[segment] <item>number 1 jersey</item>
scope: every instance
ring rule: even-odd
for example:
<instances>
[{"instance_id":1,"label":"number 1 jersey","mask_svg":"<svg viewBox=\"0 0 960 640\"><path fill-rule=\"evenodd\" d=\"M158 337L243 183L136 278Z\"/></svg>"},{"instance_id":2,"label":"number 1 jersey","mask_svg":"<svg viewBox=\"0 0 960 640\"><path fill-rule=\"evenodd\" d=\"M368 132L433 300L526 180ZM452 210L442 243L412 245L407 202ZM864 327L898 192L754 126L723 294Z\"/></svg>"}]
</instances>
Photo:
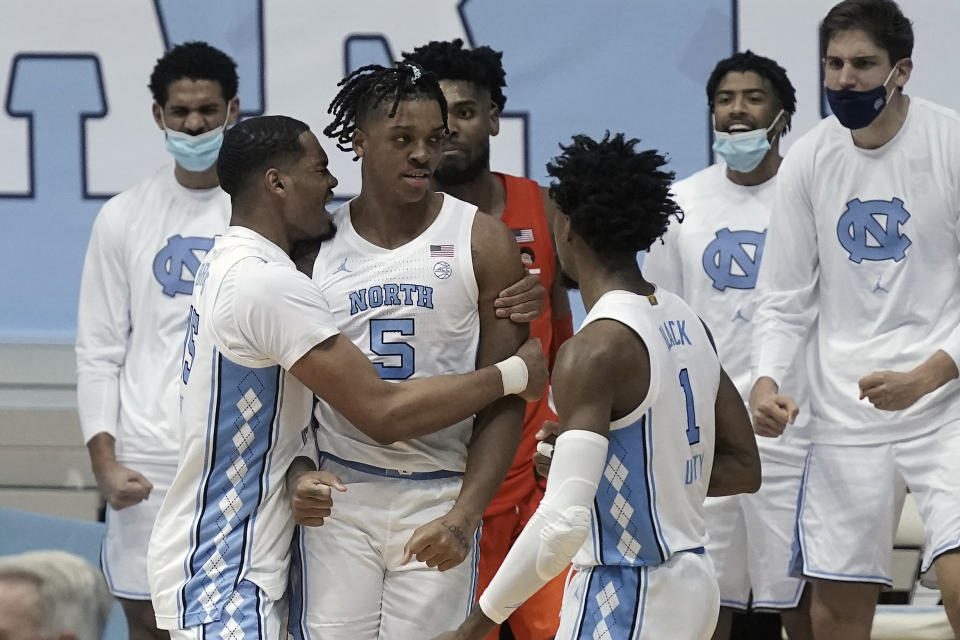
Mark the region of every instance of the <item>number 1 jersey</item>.
<instances>
[{"instance_id":1,"label":"number 1 jersey","mask_svg":"<svg viewBox=\"0 0 960 640\"><path fill-rule=\"evenodd\" d=\"M650 358L650 384L646 398L631 413L610 423L607 463L593 505L591 535L574 558L574 565L598 565L655 566L663 563L682 550L702 552L707 539L703 518L703 503L711 475L715 440L715 405L720 377L721 366L698 316L678 296L658 288L653 296L642 296L626 291L609 291L601 297L588 314L583 325L602 319L612 319L630 328L643 340Z\"/></svg>"},{"instance_id":2,"label":"number 1 jersey","mask_svg":"<svg viewBox=\"0 0 960 640\"><path fill-rule=\"evenodd\" d=\"M473 268L471 239L476 207L445 194L442 207L433 223L418 237L395 249L384 249L365 240L353 229L349 201L332 214L338 229L335 238L322 244L314 266L313 278L323 291L337 325L373 362L381 378L398 381L474 370L479 339L478 288ZM463 471L473 424L472 418L430 435L382 446L355 428L338 412L320 399L314 412L319 422L317 437L319 451L351 461L404 472Z\"/></svg>"}]
</instances>

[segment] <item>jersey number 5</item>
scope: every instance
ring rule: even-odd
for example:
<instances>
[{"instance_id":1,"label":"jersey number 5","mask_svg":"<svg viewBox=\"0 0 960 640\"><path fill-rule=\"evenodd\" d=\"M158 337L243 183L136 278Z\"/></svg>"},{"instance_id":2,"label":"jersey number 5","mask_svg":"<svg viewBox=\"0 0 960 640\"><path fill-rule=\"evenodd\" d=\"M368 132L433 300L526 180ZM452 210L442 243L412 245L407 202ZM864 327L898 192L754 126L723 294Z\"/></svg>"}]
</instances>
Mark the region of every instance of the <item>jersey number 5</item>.
<instances>
[{"instance_id":1,"label":"jersey number 5","mask_svg":"<svg viewBox=\"0 0 960 640\"><path fill-rule=\"evenodd\" d=\"M384 340L385 334L396 333L408 337L414 336L414 318L404 318L402 319L376 319L370 320L370 351L380 356L390 356L399 357L399 363L388 365L381 362L373 362L377 372L381 379L390 380L404 380L410 377L415 371L415 348L406 342L388 342Z\"/></svg>"},{"instance_id":2,"label":"jersey number 5","mask_svg":"<svg viewBox=\"0 0 960 640\"><path fill-rule=\"evenodd\" d=\"M686 432L689 445L697 444L700 440L700 430L696 423L694 399L689 377L688 370L685 368L680 371L679 377L679 381L685 395L686 407L687 425Z\"/></svg>"}]
</instances>

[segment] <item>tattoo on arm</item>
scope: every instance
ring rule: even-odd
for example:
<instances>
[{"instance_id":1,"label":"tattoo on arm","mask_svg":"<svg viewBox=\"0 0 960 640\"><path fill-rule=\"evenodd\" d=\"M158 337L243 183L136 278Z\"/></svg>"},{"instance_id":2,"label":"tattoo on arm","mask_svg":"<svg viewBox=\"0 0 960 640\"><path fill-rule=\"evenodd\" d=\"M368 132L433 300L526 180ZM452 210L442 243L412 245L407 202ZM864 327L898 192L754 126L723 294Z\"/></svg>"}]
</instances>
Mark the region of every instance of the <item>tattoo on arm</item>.
<instances>
[{"instance_id":1,"label":"tattoo on arm","mask_svg":"<svg viewBox=\"0 0 960 640\"><path fill-rule=\"evenodd\" d=\"M460 527L453 525L443 523L443 526L449 530L456 538L461 545L464 549L469 550L471 546L467 537Z\"/></svg>"}]
</instances>

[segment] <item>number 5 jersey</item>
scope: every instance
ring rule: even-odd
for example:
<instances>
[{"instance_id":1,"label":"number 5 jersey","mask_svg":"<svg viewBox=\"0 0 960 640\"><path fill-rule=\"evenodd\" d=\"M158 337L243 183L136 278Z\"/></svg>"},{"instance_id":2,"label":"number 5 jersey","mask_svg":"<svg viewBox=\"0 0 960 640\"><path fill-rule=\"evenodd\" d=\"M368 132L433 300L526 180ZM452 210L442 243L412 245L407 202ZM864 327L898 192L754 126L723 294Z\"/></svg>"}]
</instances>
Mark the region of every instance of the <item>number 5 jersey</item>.
<instances>
[{"instance_id":1,"label":"number 5 jersey","mask_svg":"<svg viewBox=\"0 0 960 640\"><path fill-rule=\"evenodd\" d=\"M478 288L473 268L471 237L476 207L445 194L442 207L433 223L415 239L395 249L384 249L363 239L352 226L347 202L332 214L338 231L333 239L323 243L315 263L313 277L327 298L332 315L343 334L371 359L381 378L396 381L474 370L479 339ZM467 448L472 432L472 418L433 434L382 446L356 429L339 413L320 399L315 412L320 426L316 434L319 451L346 460L405 472L464 471Z\"/></svg>"}]
</instances>

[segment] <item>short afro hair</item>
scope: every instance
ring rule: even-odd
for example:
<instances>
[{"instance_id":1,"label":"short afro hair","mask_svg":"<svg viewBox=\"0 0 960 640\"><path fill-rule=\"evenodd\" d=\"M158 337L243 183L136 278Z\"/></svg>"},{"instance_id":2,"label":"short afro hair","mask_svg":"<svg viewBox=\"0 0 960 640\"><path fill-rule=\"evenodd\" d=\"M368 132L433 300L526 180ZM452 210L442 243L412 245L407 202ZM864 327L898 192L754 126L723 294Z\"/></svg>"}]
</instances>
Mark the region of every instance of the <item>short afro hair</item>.
<instances>
[{"instance_id":1,"label":"short afro hair","mask_svg":"<svg viewBox=\"0 0 960 640\"><path fill-rule=\"evenodd\" d=\"M298 139L302 133L309 130L309 125L288 116L273 115L249 118L226 131L217 161L217 173L221 188L233 198L239 197L250 185L251 179L281 162L297 161L306 152Z\"/></svg>"},{"instance_id":2,"label":"short afro hair","mask_svg":"<svg viewBox=\"0 0 960 640\"><path fill-rule=\"evenodd\" d=\"M176 45L158 60L150 77L149 88L155 101L162 107L166 104L170 84L182 79L217 81L220 85L224 100L228 102L237 95L238 79L234 60L218 49L202 41L192 41Z\"/></svg>"},{"instance_id":3,"label":"short afro hair","mask_svg":"<svg viewBox=\"0 0 960 640\"><path fill-rule=\"evenodd\" d=\"M861 30L868 34L875 44L887 52L891 64L903 59L911 57L914 44L914 35L911 22L904 15L894 0L844 0L831 9L820 25L819 35L820 39L821 56L825 57L829 42L840 31Z\"/></svg>"},{"instance_id":4,"label":"short afro hair","mask_svg":"<svg viewBox=\"0 0 960 640\"><path fill-rule=\"evenodd\" d=\"M662 170L667 160L655 150L635 151L638 139L628 139L621 133L611 136L608 131L601 141L596 141L585 135L574 135L572 144L561 147L562 153L547 164L547 172L558 181L550 185L550 195L561 211L570 218L572 229L606 262L615 262L649 247L666 232L671 216L681 218L680 209L671 196L671 184L675 176L673 172Z\"/></svg>"},{"instance_id":5,"label":"short afro hair","mask_svg":"<svg viewBox=\"0 0 960 640\"><path fill-rule=\"evenodd\" d=\"M782 107L788 114L793 115L796 110L796 92L784 69L775 61L747 50L733 55L718 62L708 80L706 87L708 102L711 112L714 108L716 91L721 82L728 73L735 72L752 72L767 80L773 88L774 92ZM790 129L788 121L785 131Z\"/></svg>"},{"instance_id":6,"label":"short afro hair","mask_svg":"<svg viewBox=\"0 0 960 640\"><path fill-rule=\"evenodd\" d=\"M433 41L417 48L411 53L403 51L402 56L405 61L415 63L436 74L439 80L452 80L467 81L489 91L493 103L502 113L507 99L502 90L506 86L505 73L502 63L502 53L487 46L482 46L470 49L463 49L463 40L459 38L451 41Z\"/></svg>"}]
</instances>

